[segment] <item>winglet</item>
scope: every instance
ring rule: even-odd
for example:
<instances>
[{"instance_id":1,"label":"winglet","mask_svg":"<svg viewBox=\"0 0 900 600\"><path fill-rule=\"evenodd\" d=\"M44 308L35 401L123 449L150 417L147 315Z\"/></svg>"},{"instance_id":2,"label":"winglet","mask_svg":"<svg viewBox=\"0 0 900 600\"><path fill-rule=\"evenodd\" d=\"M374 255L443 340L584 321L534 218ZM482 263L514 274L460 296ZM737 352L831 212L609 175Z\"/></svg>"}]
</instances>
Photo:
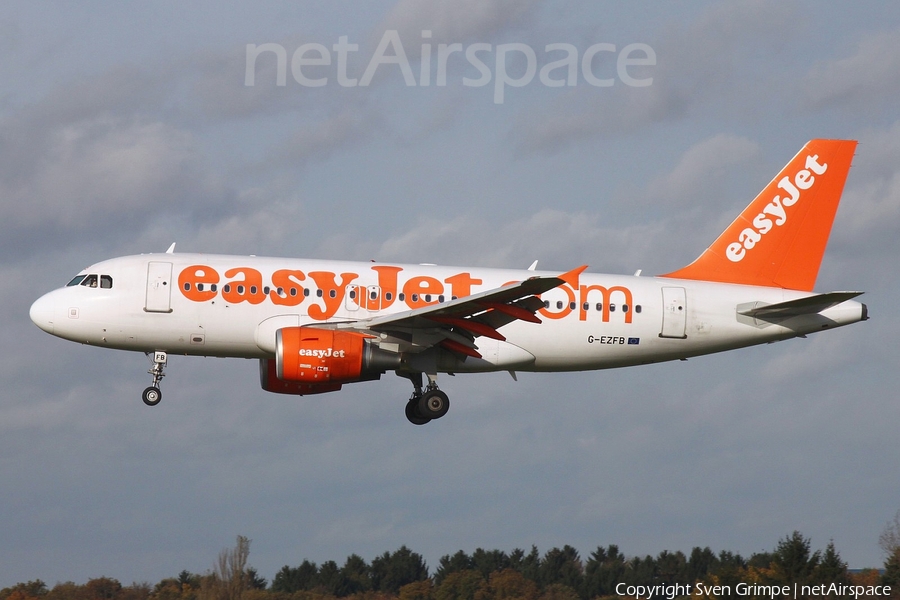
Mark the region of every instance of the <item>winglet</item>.
<instances>
[{"instance_id":1,"label":"winglet","mask_svg":"<svg viewBox=\"0 0 900 600\"><path fill-rule=\"evenodd\" d=\"M559 279L576 289L579 287L579 278L581 273L585 271L588 267L588 265L583 265L558 276Z\"/></svg>"},{"instance_id":2,"label":"winglet","mask_svg":"<svg viewBox=\"0 0 900 600\"><path fill-rule=\"evenodd\" d=\"M662 276L674 278L785 288L812 292L857 143L851 140L816 140L811 141L798 153L700 257L688 266Z\"/></svg>"}]
</instances>

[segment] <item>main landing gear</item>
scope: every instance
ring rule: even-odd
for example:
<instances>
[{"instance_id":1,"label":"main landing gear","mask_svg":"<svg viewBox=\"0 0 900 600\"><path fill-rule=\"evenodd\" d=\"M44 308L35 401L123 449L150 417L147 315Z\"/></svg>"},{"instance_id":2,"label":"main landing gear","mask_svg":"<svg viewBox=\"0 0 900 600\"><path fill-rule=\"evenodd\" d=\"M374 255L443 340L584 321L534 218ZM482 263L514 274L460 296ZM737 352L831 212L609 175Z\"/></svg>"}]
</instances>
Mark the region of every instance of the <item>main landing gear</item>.
<instances>
[{"instance_id":1,"label":"main landing gear","mask_svg":"<svg viewBox=\"0 0 900 600\"><path fill-rule=\"evenodd\" d=\"M435 375L427 374L429 382L423 393L421 372L406 376L413 382L414 390L405 408L405 413L408 420L415 425L423 425L434 419L438 419L444 416L449 410L449 397L438 388Z\"/></svg>"},{"instance_id":2,"label":"main landing gear","mask_svg":"<svg viewBox=\"0 0 900 600\"><path fill-rule=\"evenodd\" d=\"M156 406L162 400L162 393L159 387L161 379L165 376L164 369L167 363L167 352L155 351L152 357L152 368L147 372L153 376L153 380L152 385L144 390L142 395L142 399L145 404L149 406ZM150 358L150 352L146 355Z\"/></svg>"}]
</instances>

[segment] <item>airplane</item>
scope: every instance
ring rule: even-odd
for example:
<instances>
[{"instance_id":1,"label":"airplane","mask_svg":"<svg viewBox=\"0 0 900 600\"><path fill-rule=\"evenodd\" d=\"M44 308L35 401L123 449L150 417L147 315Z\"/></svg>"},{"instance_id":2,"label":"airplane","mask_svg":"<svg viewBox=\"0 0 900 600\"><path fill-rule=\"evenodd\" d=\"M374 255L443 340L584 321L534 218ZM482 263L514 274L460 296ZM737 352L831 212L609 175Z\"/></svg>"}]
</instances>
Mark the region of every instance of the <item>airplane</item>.
<instances>
[{"instance_id":1,"label":"airplane","mask_svg":"<svg viewBox=\"0 0 900 600\"><path fill-rule=\"evenodd\" d=\"M585 265L564 273L529 270L498 269L180 253L173 251L115 258L88 267L63 286L34 301L29 316L39 328L55 336L88 345L146 353L150 357L152 382L141 397L151 407L161 401L160 383L170 354L258 359L261 387L268 392L302 395L339 391L344 384L374 380L391 371L410 380L414 389L404 408L408 421L419 426L446 415L450 399L437 385L438 374L508 371L516 380L516 373L595 370L671 361L798 337L869 319L866 305L854 300L862 291L815 293L813 289L857 142L819 139L808 142L696 261L678 270L654 277L594 274Z\"/></svg>"}]
</instances>

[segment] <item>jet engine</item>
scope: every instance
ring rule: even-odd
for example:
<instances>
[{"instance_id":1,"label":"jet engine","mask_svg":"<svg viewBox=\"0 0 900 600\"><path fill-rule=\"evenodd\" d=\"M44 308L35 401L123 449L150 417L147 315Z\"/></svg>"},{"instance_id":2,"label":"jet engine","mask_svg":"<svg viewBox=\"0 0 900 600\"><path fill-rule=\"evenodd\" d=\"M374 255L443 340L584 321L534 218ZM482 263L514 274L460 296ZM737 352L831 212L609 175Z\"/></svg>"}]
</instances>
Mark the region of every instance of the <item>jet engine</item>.
<instances>
[{"instance_id":1,"label":"jet engine","mask_svg":"<svg viewBox=\"0 0 900 600\"><path fill-rule=\"evenodd\" d=\"M383 350L371 342L372 338L361 333L305 327L280 328L276 333L276 358L261 361L261 381L264 389L281 393L310 394L337 390L345 383L380 379L381 373L400 367L400 354Z\"/></svg>"}]
</instances>

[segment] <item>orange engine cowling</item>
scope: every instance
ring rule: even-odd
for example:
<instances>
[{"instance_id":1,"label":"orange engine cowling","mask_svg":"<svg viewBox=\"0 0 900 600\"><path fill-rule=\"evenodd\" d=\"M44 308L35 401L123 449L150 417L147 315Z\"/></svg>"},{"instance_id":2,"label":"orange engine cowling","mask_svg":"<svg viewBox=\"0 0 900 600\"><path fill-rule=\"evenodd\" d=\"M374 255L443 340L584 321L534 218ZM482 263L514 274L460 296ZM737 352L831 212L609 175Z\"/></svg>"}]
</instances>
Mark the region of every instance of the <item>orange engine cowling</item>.
<instances>
[{"instance_id":1,"label":"orange engine cowling","mask_svg":"<svg viewBox=\"0 0 900 600\"><path fill-rule=\"evenodd\" d=\"M309 395L337 391L342 388L342 383L305 383L293 381L286 381L278 378L276 371L276 360L272 359L260 359L260 383L263 390L274 393L297 395Z\"/></svg>"},{"instance_id":2,"label":"orange engine cowling","mask_svg":"<svg viewBox=\"0 0 900 600\"><path fill-rule=\"evenodd\" d=\"M399 368L401 355L383 350L367 341L371 338L360 333L304 327L280 328L276 333L275 375L280 381L310 384L336 384L378 379L386 370Z\"/></svg>"}]
</instances>

